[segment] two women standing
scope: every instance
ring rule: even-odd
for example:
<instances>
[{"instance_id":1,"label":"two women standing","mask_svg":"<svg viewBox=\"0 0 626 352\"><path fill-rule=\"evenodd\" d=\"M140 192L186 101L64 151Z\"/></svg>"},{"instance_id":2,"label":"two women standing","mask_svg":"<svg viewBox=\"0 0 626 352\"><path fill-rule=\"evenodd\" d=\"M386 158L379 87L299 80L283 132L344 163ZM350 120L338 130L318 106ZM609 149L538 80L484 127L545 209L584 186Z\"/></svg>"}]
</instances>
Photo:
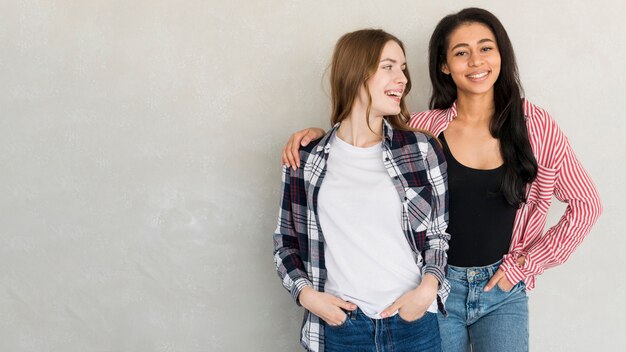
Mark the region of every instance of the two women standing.
<instances>
[{"instance_id":1,"label":"two women standing","mask_svg":"<svg viewBox=\"0 0 626 352\"><path fill-rule=\"evenodd\" d=\"M601 212L599 197L591 180L576 158L565 137L548 113L523 98L512 45L504 28L496 17L482 9L469 8L446 17L439 22L430 40L429 53L429 69L433 91L430 101L430 110L412 115L408 124L439 137L447 163L449 186L449 226L447 232L451 235L447 274L452 289L444 310L440 309L438 317L444 351L468 351L471 345L474 351L528 351L528 306L526 292L535 286L535 277L546 269L564 262L588 233ZM305 145L322 134L319 129L308 129L295 134L285 148L282 162L307 170L307 164L294 157L301 143ZM544 232L547 211L553 195L568 206L558 224ZM427 213L433 209L432 197L414 207L417 214ZM440 292L447 287L448 281L433 275L438 281ZM416 171L421 164L415 160L407 164L408 169ZM429 142L430 147L438 156L438 143ZM439 254L445 259L445 246L441 245ZM346 296L346 305L357 303ZM440 236L440 243L447 242L448 236ZM309 247L303 237L299 245ZM308 166L318 171L320 164ZM380 317L386 317L389 312L385 310Z\"/></svg>"}]
</instances>

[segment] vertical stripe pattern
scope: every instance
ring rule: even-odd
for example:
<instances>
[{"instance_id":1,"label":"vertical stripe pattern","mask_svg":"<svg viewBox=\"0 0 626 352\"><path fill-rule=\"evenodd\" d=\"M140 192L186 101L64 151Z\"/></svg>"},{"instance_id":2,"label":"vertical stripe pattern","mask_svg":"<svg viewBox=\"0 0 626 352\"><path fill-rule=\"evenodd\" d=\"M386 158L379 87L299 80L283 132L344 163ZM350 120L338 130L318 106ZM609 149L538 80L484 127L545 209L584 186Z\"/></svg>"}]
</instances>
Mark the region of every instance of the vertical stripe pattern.
<instances>
[{"instance_id":1,"label":"vertical stripe pattern","mask_svg":"<svg viewBox=\"0 0 626 352\"><path fill-rule=\"evenodd\" d=\"M546 111L524 99L524 112L531 146L539 167L537 177L531 184L527 185L527 200L516 213L510 250L504 257L502 266L509 281L514 284L524 280L529 291L535 287L535 276L541 274L547 269L565 262L588 233L602 212L602 208L597 190L589 176L576 157L566 137L552 118ZM430 110L413 114L409 123L411 127L427 130L438 136L457 115L456 103L447 110ZM547 214L553 196L567 204L567 208L556 225L544 232ZM517 258L522 255L526 258L523 266L517 266Z\"/></svg>"}]
</instances>

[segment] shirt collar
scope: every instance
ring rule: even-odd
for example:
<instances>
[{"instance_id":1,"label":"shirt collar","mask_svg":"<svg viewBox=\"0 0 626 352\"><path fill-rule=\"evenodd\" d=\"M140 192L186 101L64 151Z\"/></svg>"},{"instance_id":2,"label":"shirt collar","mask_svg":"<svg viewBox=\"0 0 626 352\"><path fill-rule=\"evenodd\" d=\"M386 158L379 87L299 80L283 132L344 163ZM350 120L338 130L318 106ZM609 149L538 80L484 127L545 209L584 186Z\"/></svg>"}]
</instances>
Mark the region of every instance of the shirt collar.
<instances>
[{"instance_id":1,"label":"shirt collar","mask_svg":"<svg viewBox=\"0 0 626 352\"><path fill-rule=\"evenodd\" d=\"M330 141L331 141L333 136L336 132L340 125L340 121L332 127L320 141L317 145L316 149L316 153L324 152L325 154L329 153L331 145ZM387 119L383 119L383 130L384 140L386 145L390 145L393 138L393 128Z\"/></svg>"},{"instance_id":2,"label":"shirt collar","mask_svg":"<svg viewBox=\"0 0 626 352\"><path fill-rule=\"evenodd\" d=\"M526 119L530 116L534 115L536 107L525 99L523 99L522 102L524 118ZM450 122L455 118L458 116L457 109L457 101L455 100L451 107L447 109L446 110L446 115L448 122Z\"/></svg>"},{"instance_id":3,"label":"shirt collar","mask_svg":"<svg viewBox=\"0 0 626 352\"><path fill-rule=\"evenodd\" d=\"M383 119L383 132L384 140L388 143L390 144L393 139L393 128L389 122L388 123L387 119Z\"/></svg>"},{"instance_id":4,"label":"shirt collar","mask_svg":"<svg viewBox=\"0 0 626 352\"><path fill-rule=\"evenodd\" d=\"M451 107L446 110L446 115L448 122L450 122L455 118L457 117L457 101L455 100Z\"/></svg>"},{"instance_id":5,"label":"shirt collar","mask_svg":"<svg viewBox=\"0 0 626 352\"><path fill-rule=\"evenodd\" d=\"M340 122L338 122L325 134L317 145L316 149L316 153L321 154L319 153L323 153L328 154L330 150L331 145L330 144L331 139L332 141L332 137L336 132L336 131L340 125Z\"/></svg>"}]
</instances>

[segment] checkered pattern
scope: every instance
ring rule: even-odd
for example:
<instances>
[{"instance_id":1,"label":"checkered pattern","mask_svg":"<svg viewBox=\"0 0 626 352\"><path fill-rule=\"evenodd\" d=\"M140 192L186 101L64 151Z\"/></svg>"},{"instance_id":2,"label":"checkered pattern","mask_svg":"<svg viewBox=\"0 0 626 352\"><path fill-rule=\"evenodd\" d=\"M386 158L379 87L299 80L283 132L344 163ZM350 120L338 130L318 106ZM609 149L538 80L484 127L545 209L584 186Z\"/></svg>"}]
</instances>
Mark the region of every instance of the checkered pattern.
<instances>
[{"instance_id":1,"label":"checkered pattern","mask_svg":"<svg viewBox=\"0 0 626 352\"><path fill-rule=\"evenodd\" d=\"M422 268L422 274L428 273L437 277L440 283L437 299L440 311L446 313L443 305L451 287L445 279L449 236L446 232L448 220L448 205L446 163L442 150L435 139L421 133L395 130L385 121L384 125L383 162L393 182L402 203L402 227L408 242ZM336 124L322 139L311 143L300 151L301 166L296 171L284 166L282 176L283 192L277 227L273 237L275 250L274 259L277 270L283 284L298 304L298 297L303 287L308 286L323 292L326 275L324 260L324 240L317 213L317 196L326 172L326 163L331 147L330 140L340 124ZM323 324L318 317L307 311L302 329L301 343L309 351L324 351Z\"/></svg>"}]
</instances>

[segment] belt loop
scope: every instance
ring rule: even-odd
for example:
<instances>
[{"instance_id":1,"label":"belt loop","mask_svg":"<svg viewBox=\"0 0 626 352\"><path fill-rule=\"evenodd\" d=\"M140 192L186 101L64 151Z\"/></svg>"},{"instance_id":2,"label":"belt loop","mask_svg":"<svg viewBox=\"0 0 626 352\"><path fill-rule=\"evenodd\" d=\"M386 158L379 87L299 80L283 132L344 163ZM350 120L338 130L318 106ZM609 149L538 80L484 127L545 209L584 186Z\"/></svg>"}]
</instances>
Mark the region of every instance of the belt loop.
<instances>
[{"instance_id":1,"label":"belt loop","mask_svg":"<svg viewBox=\"0 0 626 352\"><path fill-rule=\"evenodd\" d=\"M357 313L356 308L354 311L350 311L349 314L350 319L354 321L355 320L357 319Z\"/></svg>"}]
</instances>

